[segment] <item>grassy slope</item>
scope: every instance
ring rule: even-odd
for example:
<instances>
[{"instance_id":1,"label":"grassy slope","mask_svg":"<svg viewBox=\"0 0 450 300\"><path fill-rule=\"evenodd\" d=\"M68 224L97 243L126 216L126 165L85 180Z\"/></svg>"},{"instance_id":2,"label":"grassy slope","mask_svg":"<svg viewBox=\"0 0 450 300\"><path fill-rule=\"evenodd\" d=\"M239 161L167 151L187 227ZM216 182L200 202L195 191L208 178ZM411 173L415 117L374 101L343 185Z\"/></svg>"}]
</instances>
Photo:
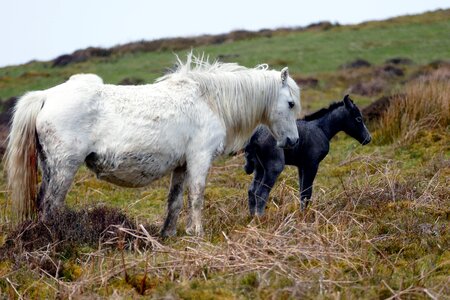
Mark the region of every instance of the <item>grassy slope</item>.
<instances>
[{"instance_id":1,"label":"grassy slope","mask_svg":"<svg viewBox=\"0 0 450 300\"><path fill-rule=\"evenodd\" d=\"M449 218L448 177L449 145L448 130L429 130L422 132L412 143L380 145L375 142L364 147L341 134L333 141L331 152L322 163L315 184L314 204L307 214L298 213L296 201L298 193L296 169L287 168L273 190L266 219L249 221L246 214L246 189L252 178L242 171L243 156L220 159L210 172L205 201L205 241L184 238L185 212L181 216L178 237L164 242L160 252L126 252L125 257L132 278L127 284L117 267L120 263L120 251L106 251L80 245L71 256L55 255L64 267L63 277L59 280L43 274L32 264L13 265L12 261L0 261L0 293L15 293L6 279L16 284L19 293L31 298L44 295L55 296L57 289L63 297L69 295L105 296L114 293L129 297L138 297L135 283L144 273L146 256L150 257L150 274L146 294L155 296L170 295L187 299L236 298L336 298L386 298L402 292L409 296L448 295L450 263L448 222ZM288 63L293 74L312 75L331 81L338 66L357 57L379 64L388 58L399 56L409 57L420 65L436 59L449 59L450 39L450 19L447 11L324 31L295 33L200 48L214 57L220 54L240 54L235 60L248 66L267 61L277 68ZM25 65L0 69L0 97L22 94L26 90L44 88L62 81L72 73L91 72L100 74L107 82L115 83L125 77L136 76L150 82L174 61L171 52L135 54L103 61L99 59L62 68L49 68L49 63L37 62ZM98 202L120 207L137 220L161 226L169 178L164 178L145 189L124 189L97 180L83 169L79 173L68 198L69 205L80 208ZM313 90L305 90L303 101L308 104L313 99L327 99L338 97L346 87L335 83L330 91L325 85ZM2 209L1 225L5 228L6 211ZM311 105L315 107L324 105L328 99ZM44 255L45 251L36 251L35 256ZM235 254L238 259L224 259ZM3 193L0 202L4 208ZM431 225L431 233L425 230Z\"/></svg>"},{"instance_id":2,"label":"grassy slope","mask_svg":"<svg viewBox=\"0 0 450 300\"><path fill-rule=\"evenodd\" d=\"M372 22L354 26L337 27L326 31L310 31L279 34L271 38L261 38L218 45L202 47L195 50L207 53L213 58L219 55L238 54L232 60L249 67L266 62L276 69L288 64L293 74L306 75L315 75L326 72L334 72L340 65L358 57L366 59L375 64L379 64L389 58L401 56L410 58L420 65L434 60L449 58L450 40L447 35L450 30L449 10L391 20L383 22ZM33 62L25 65L0 68L0 98L20 95L29 90L47 88L68 78L71 74L92 72L102 76L107 83L116 83L125 77L140 77L150 83L163 73L165 69L173 64L174 58L171 51L160 52L140 53L121 57L93 60L83 63L75 64L62 68L51 68L51 62ZM181 57L186 51L179 51Z\"/></svg>"}]
</instances>

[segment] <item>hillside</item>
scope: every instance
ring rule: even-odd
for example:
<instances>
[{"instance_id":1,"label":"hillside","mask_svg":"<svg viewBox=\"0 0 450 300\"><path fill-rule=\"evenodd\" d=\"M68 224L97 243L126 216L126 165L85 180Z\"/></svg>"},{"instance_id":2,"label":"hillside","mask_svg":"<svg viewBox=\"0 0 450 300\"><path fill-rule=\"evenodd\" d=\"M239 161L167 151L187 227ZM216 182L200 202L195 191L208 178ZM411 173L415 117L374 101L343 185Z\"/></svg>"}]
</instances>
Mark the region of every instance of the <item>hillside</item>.
<instances>
[{"instance_id":1,"label":"hillside","mask_svg":"<svg viewBox=\"0 0 450 300\"><path fill-rule=\"evenodd\" d=\"M224 60L237 62L245 66L252 67L258 64L267 63L272 67L278 69L288 64L292 74L299 76L316 76L336 71L338 67L357 58L364 59L375 65L381 64L388 59L396 57L407 57L417 64L425 64L438 59L448 59L450 44L448 37L450 25L450 9L421 15L396 18L382 22L370 22L352 26L313 26L308 29L281 29L270 32L231 34L231 38L220 40L212 44L196 47L195 51L207 53L212 59L220 58ZM174 61L174 52L182 57L193 45L192 39L180 44L177 40L167 40L166 45L159 48L151 47L144 52L137 46L127 45L102 51L97 51L97 55L83 62L70 64L63 67L52 67L53 62L32 62L19 66L0 68L0 100L13 96L18 96L29 90L48 88L67 79L72 73L95 73L101 76L106 82L115 84L128 77L140 78L145 82L151 83L154 79L162 75L168 67L172 66Z\"/></svg>"},{"instance_id":2,"label":"hillside","mask_svg":"<svg viewBox=\"0 0 450 300\"><path fill-rule=\"evenodd\" d=\"M312 204L306 212L300 211L297 168L286 167L272 190L264 217L251 219L248 214L247 191L253 177L243 172L244 158L242 153L218 159L210 170L205 195L204 221L205 235L201 238L186 236L187 202L181 214L176 237L163 240L157 236L163 222L170 177L166 176L145 188L133 189L121 188L98 180L84 166L78 173L66 200L69 209L47 223L31 221L16 225L10 211L11 203L7 197L4 177L0 181L0 298L111 298L220 299L429 299L450 298L450 131L450 9L345 27L324 22L302 28L289 28L251 32L240 31L222 35L140 42L103 49L84 49L47 61L0 68L0 98L6 104L0 117L3 140L7 135L9 116L7 111L14 99L29 90L44 89L62 82L75 73L97 73L108 83L137 84L150 83L174 64L174 52L183 58L193 45L195 52L208 54L213 59L237 62L250 68L263 62L278 70L287 65L292 76L302 88L303 115L326 106L348 93L360 108L374 139L366 147L342 132L332 139L330 152L321 164L314 185Z\"/></svg>"}]
</instances>

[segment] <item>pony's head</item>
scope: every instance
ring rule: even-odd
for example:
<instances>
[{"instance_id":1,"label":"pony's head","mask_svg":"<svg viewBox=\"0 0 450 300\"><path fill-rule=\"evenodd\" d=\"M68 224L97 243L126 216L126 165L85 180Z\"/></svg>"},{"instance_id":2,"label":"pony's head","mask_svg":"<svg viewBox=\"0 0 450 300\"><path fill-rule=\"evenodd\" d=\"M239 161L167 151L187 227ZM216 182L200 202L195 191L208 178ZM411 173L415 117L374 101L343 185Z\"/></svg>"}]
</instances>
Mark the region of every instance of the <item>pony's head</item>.
<instances>
[{"instance_id":1,"label":"pony's head","mask_svg":"<svg viewBox=\"0 0 450 300\"><path fill-rule=\"evenodd\" d=\"M344 107L348 113L348 117L344 120L344 132L354 138L358 141L363 145L368 144L371 140L371 136L367 128L364 123L362 115L359 109L353 102L347 94L343 99Z\"/></svg>"},{"instance_id":2,"label":"pony's head","mask_svg":"<svg viewBox=\"0 0 450 300\"><path fill-rule=\"evenodd\" d=\"M269 128L277 141L277 146L285 148L293 147L298 141L299 137L296 122L297 117L301 109L300 100L300 92L299 88L293 79L289 77L288 67L285 67L281 72L281 87L279 90L276 101L274 101L273 106L269 113L267 124L266 124Z\"/></svg>"}]
</instances>

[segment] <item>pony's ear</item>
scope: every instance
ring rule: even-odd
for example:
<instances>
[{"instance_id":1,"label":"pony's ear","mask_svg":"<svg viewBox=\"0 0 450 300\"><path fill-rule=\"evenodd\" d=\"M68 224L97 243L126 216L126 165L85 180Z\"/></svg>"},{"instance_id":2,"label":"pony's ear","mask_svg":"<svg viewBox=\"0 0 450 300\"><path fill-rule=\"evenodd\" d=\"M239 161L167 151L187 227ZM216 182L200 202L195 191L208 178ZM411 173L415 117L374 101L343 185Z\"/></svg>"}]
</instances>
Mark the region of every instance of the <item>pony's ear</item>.
<instances>
[{"instance_id":1,"label":"pony's ear","mask_svg":"<svg viewBox=\"0 0 450 300\"><path fill-rule=\"evenodd\" d=\"M352 100L351 100L349 95L348 94L344 97L343 101L346 108L352 108L354 105Z\"/></svg>"},{"instance_id":2,"label":"pony's ear","mask_svg":"<svg viewBox=\"0 0 450 300\"><path fill-rule=\"evenodd\" d=\"M286 67L281 70L281 78L282 84L284 87L287 83L287 80L289 76L289 74L288 67Z\"/></svg>"}]
</instances>

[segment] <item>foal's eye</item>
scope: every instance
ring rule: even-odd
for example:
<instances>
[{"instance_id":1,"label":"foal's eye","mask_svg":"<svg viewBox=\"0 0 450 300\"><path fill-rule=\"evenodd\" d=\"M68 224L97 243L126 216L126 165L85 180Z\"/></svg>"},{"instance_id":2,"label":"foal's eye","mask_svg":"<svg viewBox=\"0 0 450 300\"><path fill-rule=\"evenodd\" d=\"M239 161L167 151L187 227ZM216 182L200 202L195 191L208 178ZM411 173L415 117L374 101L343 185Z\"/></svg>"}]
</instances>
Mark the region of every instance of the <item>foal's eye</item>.
<instances>
[{"instance_id":1,"label":"foal's eye","mask_svg":"<svg viewBox=\"0 0 450 300\"><path fill-rule=\"evenodd\" d=\"M291 110L294 106L296 104L292 101L289 101L288 104L289 104L289 108L291 108Z\"/></svg>"},{"instance_id":2,"label":"foal's eye","mask_svg":"<svg viewBox=\"0 0 450 300\"><path fill-rule=\"evenodd\" d=\"M359 123L363 122L362 121L362 118L360 117L356 117L356 121Z\"/></svg>"}]
</instances>

